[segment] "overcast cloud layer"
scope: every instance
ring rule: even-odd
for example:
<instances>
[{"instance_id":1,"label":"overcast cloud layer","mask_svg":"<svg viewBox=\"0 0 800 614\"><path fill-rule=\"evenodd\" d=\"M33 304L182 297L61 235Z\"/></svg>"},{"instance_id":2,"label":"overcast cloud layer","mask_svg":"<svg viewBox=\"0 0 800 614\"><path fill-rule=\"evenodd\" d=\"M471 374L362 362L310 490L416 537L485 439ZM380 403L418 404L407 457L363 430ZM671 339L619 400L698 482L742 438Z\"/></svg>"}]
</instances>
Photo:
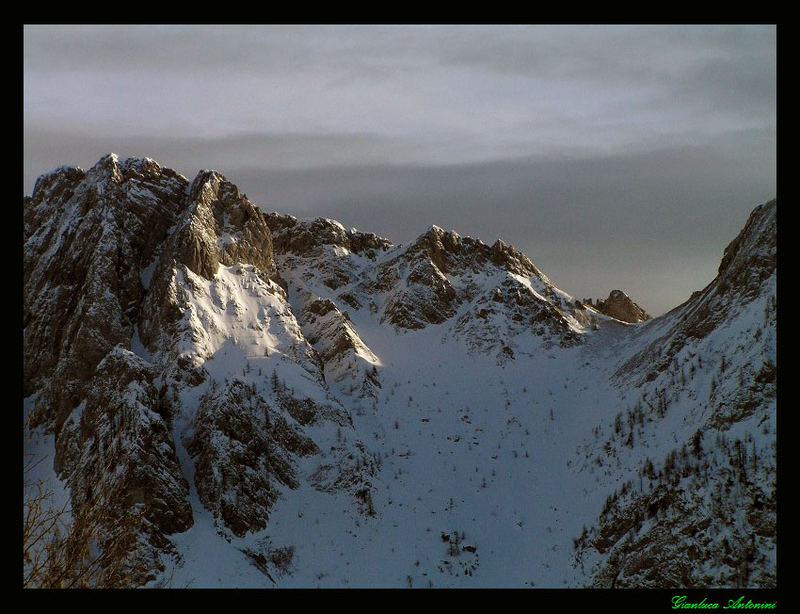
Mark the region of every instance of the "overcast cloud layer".
<instances>
[{"instance_id":1,"label":"overcast cloud layer","mask_svg":"<svg viewBox=\"0 0 800 614\"><path fill-rule=\"evenodd\" d=\"M325 215L402 243L411 240L433 223L491 242L499 236L526 252L561 288L578 297L605 296L613 288L623 289L651 313L660 315L712 280L724 249L756 205L776 196L776 40L774 27L522 27L371 27L29 26L24 33L24 192L29 195L37 175L63 164L88 167L110 150L124 156L149 156L191 178L202 168L217 168L264 208L305 216Z\"/></svg>"}]
</instances>

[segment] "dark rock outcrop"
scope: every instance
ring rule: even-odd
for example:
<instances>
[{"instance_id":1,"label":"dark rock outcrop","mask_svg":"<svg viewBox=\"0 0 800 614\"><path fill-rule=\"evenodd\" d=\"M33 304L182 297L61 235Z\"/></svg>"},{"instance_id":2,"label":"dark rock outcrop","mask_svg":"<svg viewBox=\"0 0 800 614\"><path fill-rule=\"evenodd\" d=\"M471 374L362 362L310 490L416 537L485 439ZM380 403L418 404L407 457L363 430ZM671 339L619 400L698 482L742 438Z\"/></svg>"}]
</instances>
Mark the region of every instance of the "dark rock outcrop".
<instances>
[{"instance_id":1,"label":"dark rock outcrop","mask_svg":"<svg viewBox=\"0 0 800 614\"><path fill-rule=\"evenodd\" d=\"M435 264L428 260L419 260L411 267L406 277L407 283L405 288L394 293L386 302L383 319L398 328L407 329L420 329L429 324L440 324L455 315L457 307L460 303L453 285ZM433 258L438 257L435 252Z\"/></svg>"},{"instance_id":2,"label":"dark rock outcrop","mask_svg":"<svg viewBox=\"0 0 800 614\"><path fill-rule=\"evenodd\" d=\"M187 486L177 459L172 431L176 379L167 381L159 368L130 351L138 332L151 348L185 315L185 285L179 282L181 265L203 277L212 278L220 265L252 264L266 277L275 274L270 232L263 213L219 173L204 170L193 182L147 158L121 160L109 153L87 171L65 166L38 178L32 196L24 198L24 311L23 315L25 394L37 393L30 424L43 425L57 436L55 468L71 487L73 512L84 522L94 523L104 543L117 543L115 520L133 515L141 521L132 538L116 556L130 560L131 573L126 580L139 585L152 577L152 572L163 569L160 553L173 551L168 535L188 529L193 524ZM195 385L206 378L197 366L175 356L184 381Z\"/></svg>"},{"instance_id":3,"label":"dark rock outcrop","mask_svg":"<svg viewBox=\"0 0 800 614\"><path fill-rule=\"evenodd\" d=\"M307 223L302 222L295 217L274 212L267 215L266 219L273 236L274 249L276 253L306 256L320 253L322 247L327 245L341 247L355 253L374 257L376 252L388 249L392 245L389 241L374 234L345 229L340 223L326 218L317 218Z\"/></svg>"},{"instance_id":4,"label":"dark rock outcrop","mask_svg":"<svg viewBox=\"0 0 800 614\"><path fill-rule=\"evenodd\" d=\"M73 516L80 516L99 527L97 538L101 543L113 540L126 520L139 516L135 531L140 535L125 551L116 554L129 559L134 572L130 579L138 585L154 577L151 572L164 569L159 551L173 551L167 535L187 530L193 523L192 511L188 501L188 484L182 474L171 433L173 407L166 388L157 386L153 367L122 346L115 346L100 363L87 388L87 396L65 420L57 438L55 466L71 488Z\"/></svg>"},{"instance_id":5,"label":"dark rock outcrop","mask_svg":"<svg viewBox=\"0 0 800 614\"><path fill-rule=\"evenodd\" d=\"M570 347L581 343L580 335L571 328L563 311L550 302L540 299L528 286L509 276L499 286L475 300L471 308L458 318L453 330L456 336L461 339L471 351L495 354L500 363L515 358L516 337L525 333L538 337L544 349L554 345Z\"/></svg>"},{"instance_id":6,"label":"dark rock outcrop","mask_svg":"<svg viewBox=\"0 0 800 614\"><path fill-rule=\"evenodd\" d=\"M629 323L637 323L650 319L651 316L645 312L642 308L631 300L625 293L620 290L612 290L607 299L597 301L595 308L602 313L621 321Z\"/></svg>"},{"instance_id":7,"label":"dark rock outcrop","mask_svg":"<svg viewBox=\"0 0 800 614\"><path fill-rule=\"evenodd\" d=\"M468 237L461 237L455 232L448 232L434 225L398 256L382 264L379 270L379 281L373 286L379 290L390 290L390 295L386 300L382 319L401 329L420 329L429 324L439 324L453 317L464 302L474 298L478 286L470 280L477 276L492 274L493 270L538 279L545 285L551 284L524 254L500 240L490 247L479 240ZM402 289L392 291L398 284ZM455 277L458 287L452 282Z\"/></svg>"},{"instance_id":8,"label":"dark rock outcrop","mask_svg":"<svg viewBox=\"0 0 800 614\"><path fill-rule=\"evenodd\" d=\"M186 265L195 273L209 279L213 278L220 264L230 266L236 263L252 264L269 276L275 273L271 234L264 214L247 199L234 184L230 183L217 171L201 171L188 189L188 213L176 233L175 251L178 262Z\"/></svg>"},{"instance_id":9,"label":"dark rock outcrop","mask_svg":"<svg viewBox=\"0 0 800 614\"><path fill-rule=\"evenodd\" d=\"M85 383L91 378L98 364L117 343L129 347L139 308L145 292L140 275L182 210L186 180L175 172L160 167L151 160L130 159L120 162L113 154L103 158L86 173L74 168L62 168L39 179L32 195L24 200L25 240L24 252L23 313L25 395L29 394L48 380L59 384L49 386L37 399L34 423L52 423L56 430L85 394Z\"/></svg>"},{"instance_id":10,"label":"dark rock outcrop","mask_svg":"<svg viewBox=\"0 0 800 614\"><path fill-rule=\"evenodd\" d=\"M259 393L240 380L213 388L200 401L193 434L186 445L195 462L195 484L201 501L207 509L237 536L266 527L269 511L278 496L280 485L290 488L297 488L293 458L318 452L318 448L313 442L290 427L286 420L274 411Z\"/></svg>"}]
</instances>

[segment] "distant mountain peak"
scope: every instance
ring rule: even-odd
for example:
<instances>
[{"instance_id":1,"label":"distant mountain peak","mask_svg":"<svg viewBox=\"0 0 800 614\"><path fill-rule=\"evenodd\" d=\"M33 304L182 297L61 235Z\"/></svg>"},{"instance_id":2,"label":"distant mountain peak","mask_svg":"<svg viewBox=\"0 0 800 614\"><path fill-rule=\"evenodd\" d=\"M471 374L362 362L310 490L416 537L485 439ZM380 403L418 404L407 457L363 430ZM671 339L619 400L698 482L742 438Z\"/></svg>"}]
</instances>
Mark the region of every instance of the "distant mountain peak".
<instances>
[{"instance_id":1,"label":"distant mountain peak","mask_svg":"<svg viewBox=\"0 0 800 614\"><path fill-rule=\"evenodd\" d=\"M608 297L604 300L599 299L594 305L589 299L588 304L594 307L602 313L621 321L629 323L638 323L652 318L626 294L622 290L615 289L610 292Z\"/></svg>"}]
</instances>

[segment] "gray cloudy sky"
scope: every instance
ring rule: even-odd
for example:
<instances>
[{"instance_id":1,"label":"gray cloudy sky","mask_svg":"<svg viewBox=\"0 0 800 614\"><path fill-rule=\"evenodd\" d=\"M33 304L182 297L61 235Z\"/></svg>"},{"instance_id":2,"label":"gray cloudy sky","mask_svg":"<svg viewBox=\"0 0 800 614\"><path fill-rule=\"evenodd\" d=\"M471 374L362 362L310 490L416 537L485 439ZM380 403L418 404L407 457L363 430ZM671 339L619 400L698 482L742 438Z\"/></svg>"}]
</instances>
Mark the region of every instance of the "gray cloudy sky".
<instances>
[{"instance_id":1,"label":"gray cloudy sky","mask_svg":"<svg viewBox=\"0 0 800 614\"><path fill-rule=\"evenodd\" d=\"M603 296L620 287L653 315L666 312L713 279L725 245L739 232L752 208L776 195L776 32L774 26L382 26L111 26L29 26L24 29L24 193L29 194L38 175L62 164L88 167L110 150L122 156L149 156L191 178L202 168L217 168L264 208L304 216L323 215L404 243L434 224L493 243L498 236L524 250L562 289L578 297Z\"/></svg>"}]
</instances>

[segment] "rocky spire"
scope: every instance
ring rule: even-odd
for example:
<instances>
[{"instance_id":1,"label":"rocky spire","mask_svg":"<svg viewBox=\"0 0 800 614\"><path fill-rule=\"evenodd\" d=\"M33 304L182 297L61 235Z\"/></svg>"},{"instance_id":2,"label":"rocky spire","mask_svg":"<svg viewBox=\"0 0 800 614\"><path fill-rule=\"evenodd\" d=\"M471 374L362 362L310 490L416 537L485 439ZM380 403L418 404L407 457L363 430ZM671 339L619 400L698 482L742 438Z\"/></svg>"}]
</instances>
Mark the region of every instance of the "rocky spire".
<instances>
[{"instance_id":1,"label":"rocky spire","mask_svg":"<svg viewBox=\"0 0 800 614\"><path fill-rule=\"evenodd\" d=\"M633 323L641 322L650 319L650 315L628 297L623 291L615 289L611 291L607 299L597 301L595 308L602 313L609 316L624 322Z\"/></svg>"},{"instance_id":2,"label":"rocky spire","mask_svg":"<svg viewBox=\"0 0 800 614\"><path fill-rule=\"evenodd\" d=\"M177 260L187 266L194 272L208 279L213 278L220 264L230 266L238 262L252 264L268 275L275 273L271 234L264 214L233 184L217 171L207 170L199 173L188 189L188 210L177 237Z\"/></svg>"}]
</instances>

